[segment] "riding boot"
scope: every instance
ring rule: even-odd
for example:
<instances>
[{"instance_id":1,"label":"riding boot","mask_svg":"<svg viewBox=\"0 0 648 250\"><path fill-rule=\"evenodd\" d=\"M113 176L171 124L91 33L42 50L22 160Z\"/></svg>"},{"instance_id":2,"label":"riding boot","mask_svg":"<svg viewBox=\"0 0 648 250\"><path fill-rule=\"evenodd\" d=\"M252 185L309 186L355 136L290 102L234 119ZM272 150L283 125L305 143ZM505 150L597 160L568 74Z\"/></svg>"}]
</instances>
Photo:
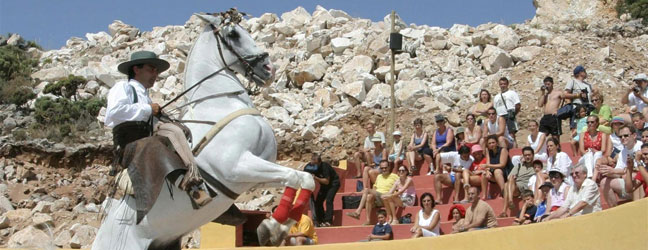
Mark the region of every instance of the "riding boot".
<instances>
[{"instance_id":1,"label":"riding boot","mask_svg":"<svg viewBox=\"0 0 648 250\"><path fill-rule=\"evenodd\" d=\"M227 210L217 218L212 222L214 222L226 225L230 225L234 226L241 225L247 221L247 218L233 203L228 210Z\"/></svg>"}]
</instances>

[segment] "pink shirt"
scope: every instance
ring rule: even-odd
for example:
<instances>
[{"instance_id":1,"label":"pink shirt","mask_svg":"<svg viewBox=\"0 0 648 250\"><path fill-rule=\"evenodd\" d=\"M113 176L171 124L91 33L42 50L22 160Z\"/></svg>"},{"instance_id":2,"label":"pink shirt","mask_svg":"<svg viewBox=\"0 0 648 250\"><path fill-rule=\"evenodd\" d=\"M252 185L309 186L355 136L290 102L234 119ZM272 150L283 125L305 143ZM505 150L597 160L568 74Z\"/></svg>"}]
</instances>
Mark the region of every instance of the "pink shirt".
<instances>
[{"instance_id":1,"label":"pink shirt","mask_svg":"<svg viewBox=\"0 0 648 250\"><path fill-rule=\"evenodd\" d=\"M568 186L566 183L562 182L559 188L556 191L556 188L552 188L550 191L551 201L551 206L554 207L556 206L561 207L564 203L565 199L565 195L564 191Z\"/></svg>"}]
</instances>

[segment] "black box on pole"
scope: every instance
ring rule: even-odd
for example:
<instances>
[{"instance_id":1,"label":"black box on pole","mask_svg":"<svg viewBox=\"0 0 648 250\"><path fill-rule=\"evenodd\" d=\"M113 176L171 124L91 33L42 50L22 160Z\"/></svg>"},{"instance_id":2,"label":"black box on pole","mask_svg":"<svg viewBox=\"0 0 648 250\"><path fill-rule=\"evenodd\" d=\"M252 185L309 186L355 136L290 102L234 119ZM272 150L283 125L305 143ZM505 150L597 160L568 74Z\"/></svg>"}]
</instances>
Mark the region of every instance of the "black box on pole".
<instances>
[{"instance_id":1,"label":"black box on pole","mask_svg":"<svg viewBox=\"0 0 648 250\"><path fill-rule=\"evenodd\" d=\"M395 50L398 51L402 50L402 35L399 33L390 33L389 47L391 50Z\"/></svg>"}]
</instances>

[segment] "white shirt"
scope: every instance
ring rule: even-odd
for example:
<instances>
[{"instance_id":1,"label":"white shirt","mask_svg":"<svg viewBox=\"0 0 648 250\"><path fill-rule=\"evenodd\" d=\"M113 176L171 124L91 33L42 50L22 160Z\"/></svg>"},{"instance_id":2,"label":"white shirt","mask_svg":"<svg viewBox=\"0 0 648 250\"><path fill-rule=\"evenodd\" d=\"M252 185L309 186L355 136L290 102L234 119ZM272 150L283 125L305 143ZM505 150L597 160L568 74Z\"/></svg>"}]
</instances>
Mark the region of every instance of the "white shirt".
<instances>
[{"instance_id":1,"label":"white shirt","mask_svg":"<svg viewBox=\"0 0 648 250\"><path fill-rule=\"evenodd\" d=\"M565 90L569 90L572 91L572 94L581 94L583 89L587 89L588 102L586 103L590 103L591 101L592 88L590 84L586 82L575 79L572 78L566 85ZM579 98L574 98L572 102L577 104L581 104L584 102Z\"/></svg>"},{"instance_id":2,"label":"white shirt","mask_svg":"<svg viewBox=\"0 0 648 250\"><path fill-rule=\"evenodd\" d=\"M638 112L642 112L643 108L647 106L648 104L647 104L641 99L635 96L632 92L628 94L628 106L635 106L637 111ZM648 98L648 88L644 90L644 91L641 95L647 98Z\"/></svg>"},{"instance_id":3,"label":"white shirt","mask_svg":"<svg viewBox=\"0 0 648 250\"><path fill-rule=\"evenodd\" d=\"M570 173L571 169L572 162L571 158L565 153L563 152L559 152L556 154L555 161L552 157L548 157L546 167L543 171L544 173L548 173L550 169L556 169L560 171L562 173ZM569 185L573 185L573 178L569 175L565 177L563 181Z\"/></svg>"},{"instance_id":4,"label":"white shirt","mask_svg":"<svg viewBox=\"0 0 648 250\"><path fill-rule=\"evenodd\" d=\"M610 135L610 139L614 148L620 151L622 151L624 147L622 143L621 142L620 137L617 136L616 133L611 133Z\"/></svg>"},{"instance_id":5,"label":"white shirt","mask_svg":"<svg viewBox=\"0 0 648 250\"><path fill-rule=\"evenodd\" d=\"M374 143L370 140L375 137L379 137L381 138L381 142L383 145L384 146L386 142L384 133L378 131L374 133L374 135L366 137L364 143L364 148L366 149L370 149L374 148Z\"/></svg>"},{"instance_id":6,"label":"white shirt","mask_svg":"<svg viewBox=\"0 0 648 250\"><path fill-rule=\"evenodd\" d=\"M152 114L152 110L150 105L152 102L148 95L148 90L140 83L134 79L129 80L131 81L121 81L115 84L110 90L108 96L106 114L104 123L107 126L112 128L119 124L129 121L147 121ZM137 96L138 102L134 104L133 91L134 87Z\"/></svg>"},{"instance_id":7,"label":"white shirt","mask_svg":"<svg viewBox=\"0 0 648 250\"><path fill-rule=\"evenodd\" d=\"M531 134L528 135L528 142L530 146L534 149L535 152L536 150L538 155L539 154L546 154L546 143L544 143L542 147L538 152L537 149L537 148L540 142L540 140L539 140L543 134L542 132L538 132L538 134L534 141Z\"/></svg>"},{"instance_id":8,"label":"white shirt","mask_svg":"<svg viewBox=\"0 0 648 250\"><path fill-rule=\"evenodd\" d=\"M636 141L632 149L629 150L628 148L624 147L620 154L616 164L615 169L625 169L627 165L627 163L626 165L627 157L641 150L642 143L640 141ZM634 161L635 166L639 165L638 164L638 162Z\"/></svg>"},{"instance_id":9,"label":"white shirt","mask_svg":"<svg viewBox=\"0 0 648 250\"><path fill-rule=\"evenodd\" d=\"M569 191L567 198L564 202L561 208L571 209L577 205L581 201L586 202L588 205L573 215L577 215L588 214L594 212L601 211L600 196L598 185L593 180L589 179L585 179L579 190L576 186L572 186Z\"/></svg>"},{"instance_id":10,"label":"white shirt","mask_svg":"<svg viewBox=\"0 0 648 250\"><path fill-rule=\"evenodd\" d=\"M487 119L486 122L486 129L488 134L497 134L497 133L499 129L499 124L496 118L496 122L492 123L491 124L490 119ZM504 131L505 131L504 136L509 142L512 142L513 140L512 136L509 133L508 128L505 128Z\"/></svg>"},{"instance_id":11,"label":"white shirt","mask_svg":"<svg viewBox=\"0 0 648 250\"><path fill-rule=\"evenodd\" d=\"M421 209L418 214L418 225L422 227L427 227L430 225L435 214L440 212L434 208L429 218L424 220L424 216L423 209ZM433 236L439 236L440 234L440 220L435 227L431 230L429 230L421 228L422 229L422 233L424 237Z\"/></svg>"},{"instance_id":12,"label":"white shirt","mask_svg":"<svg viewBox=\"0 0 648 250\"><path fill-rule=\"evenodd\" d=\"M509 90L503 93L504 94L499 94L493 97L494 101L494 107L496 110L498 116L502 116L507 114L507 107L509 111L510 110L515 110L515 105L520 103L520 100L518 94L514 91L509 89ZM502 98L503 98L506 103L503 102Z\"/></svg>"}]
</instances>

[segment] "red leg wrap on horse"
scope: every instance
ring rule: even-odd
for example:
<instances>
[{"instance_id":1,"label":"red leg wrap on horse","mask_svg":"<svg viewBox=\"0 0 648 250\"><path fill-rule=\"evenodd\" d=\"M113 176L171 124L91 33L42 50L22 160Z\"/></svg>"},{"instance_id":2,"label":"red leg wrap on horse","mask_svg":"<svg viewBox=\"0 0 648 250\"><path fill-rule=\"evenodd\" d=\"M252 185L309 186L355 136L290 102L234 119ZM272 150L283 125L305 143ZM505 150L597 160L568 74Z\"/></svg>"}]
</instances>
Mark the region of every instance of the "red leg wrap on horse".
<instances>
[{"instance_id":1,"label":"red leg wrap on horse","mask_svg":"<svg viewBox=\"0 0 648 250\"><path fill-rule=\"evenodd\" d=\"M301 189L301 190L297 199L295 203L289 213L289 217L293 219L297 222L299 222L303 213L304 209L307 205L311 195L312 191L304 189Z\"/></svg>"},{"instance_id":2,"label":"red leg wrap on horse","mask_svg":"<svg viewBox=\"0 0 648 250\"><path fill-rule=\"evenodd\" d=\"M283 195L278 206L272 216L278 222L283 224L287 219L290 211L292 207L292 203L296 195L296 191L295 189L290 187L286 187Z\"/></svg>"}]
</instances>

